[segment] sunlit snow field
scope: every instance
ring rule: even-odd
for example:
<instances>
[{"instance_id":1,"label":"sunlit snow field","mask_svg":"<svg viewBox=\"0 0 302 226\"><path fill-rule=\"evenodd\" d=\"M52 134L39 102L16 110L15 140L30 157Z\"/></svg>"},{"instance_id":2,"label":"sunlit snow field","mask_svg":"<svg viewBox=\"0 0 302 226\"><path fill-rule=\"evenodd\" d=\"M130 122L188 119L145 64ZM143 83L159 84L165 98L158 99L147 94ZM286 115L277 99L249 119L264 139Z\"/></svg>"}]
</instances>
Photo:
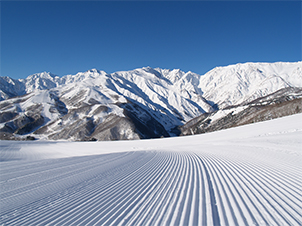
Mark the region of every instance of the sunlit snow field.
<instances>
[{"instance_id":1,"label":"sunlit snow field","mask_svg":"<svg viewBox=\"0 0 302 226\"><path fill-rule=\"evenodd\" d=\"M40 141L26 142L0 141L0 182L1 186L0 203L0 225L150 225L302 225L302 196L301 192L302 152L302 113L269 121L206 134L191 136L148 140L101 142L56 142Z\"/></svg>"}]
</instances>

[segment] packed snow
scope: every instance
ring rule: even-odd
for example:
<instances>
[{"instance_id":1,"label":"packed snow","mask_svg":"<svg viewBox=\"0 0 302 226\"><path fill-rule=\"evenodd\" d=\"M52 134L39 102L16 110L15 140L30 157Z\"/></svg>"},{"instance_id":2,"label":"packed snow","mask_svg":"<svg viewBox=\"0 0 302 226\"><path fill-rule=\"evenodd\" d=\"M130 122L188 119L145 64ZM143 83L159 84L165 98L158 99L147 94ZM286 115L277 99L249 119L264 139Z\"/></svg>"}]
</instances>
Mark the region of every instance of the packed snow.
<instances>
[{"instance_id":1,"label":"packed snow","mask_svg":"<svg viewBox=\"0 0 302 226\"><path fill-rule=\"evenodd\" d=\"M302 196L301 192L302 152L302 113L282 118L206 134L182 137L131 141L88 142L8 141L0 141L0 176L1 191L0 196L0 225L302 225Z\"/></svg>"}]
</instances>

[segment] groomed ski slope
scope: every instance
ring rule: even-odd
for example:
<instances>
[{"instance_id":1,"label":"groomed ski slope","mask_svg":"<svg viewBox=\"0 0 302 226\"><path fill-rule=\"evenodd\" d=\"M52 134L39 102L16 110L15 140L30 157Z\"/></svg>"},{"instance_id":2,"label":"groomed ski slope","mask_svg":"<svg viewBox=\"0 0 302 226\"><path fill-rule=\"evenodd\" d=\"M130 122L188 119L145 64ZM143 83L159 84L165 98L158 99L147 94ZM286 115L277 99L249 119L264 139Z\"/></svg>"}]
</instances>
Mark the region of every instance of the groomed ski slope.
<instances>
[{"instance_id":1,"label":"groomed ski slope","mask_svg":"<svg viewBox=\"0 0 302 226\"><path fill-rule=\"evenodd\" d=\"M302 225L302 197L301 193L302 151L302 113L292 116L207 134L184 137L133 141L97 142L17 142L1 141L1 165L0 225Z\"/></svg>"}]
</instances>

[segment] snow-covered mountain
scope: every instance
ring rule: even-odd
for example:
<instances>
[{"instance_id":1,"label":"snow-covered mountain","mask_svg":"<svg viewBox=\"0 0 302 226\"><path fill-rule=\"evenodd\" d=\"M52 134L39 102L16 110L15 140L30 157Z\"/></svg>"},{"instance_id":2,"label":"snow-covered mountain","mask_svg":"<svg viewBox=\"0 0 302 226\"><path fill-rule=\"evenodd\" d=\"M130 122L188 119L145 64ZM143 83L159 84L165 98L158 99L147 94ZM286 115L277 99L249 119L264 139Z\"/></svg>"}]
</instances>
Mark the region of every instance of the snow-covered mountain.
<instances>
[{"instance_id":1,"label":"snow-covered mountain","mask_svg":"<svg viewBox=\"0 0 302 226\"><path fill-rule=\"evenodd\" d=\"M61 77L46 72L34 74L24 79L15 80L8 77L0 77L0 130L5 136L18 135L33 135L40 138L55 139L84 140L95 139L103 140L122 139L135 139L176 135L178 131L176 128L197 117L204 113L208 113L230 106L246 103L275 92L283 88L302 87L302 62L290 63L278 63L249 63L232 65L225 67L218 67L201 76L192 72L186 72L176 69L172 70L146 67L128 71L121 71L110 74L95 69Z\"/></svg>"},{"instance_id":2,"label":"snow-covered mountain","mask_svg":"<svg viewBox=\"0 0 302 226\"><path fill-rule=\"evenodd\" d=\"M250 102L245 102L239 105L227 107L210 113L206 113L191 120L184 125L180 127L181 135L189 135L210 132L229 128L252 123L269 120L293 114L302 113L302 88L296 88L290 87L288 88L284 88L266 96L258 98Z\"/></svg>"},{"instance_id":3,"label":"snow-covered mountain","mask_svg":"<svg viewBox=\"0 0 302 226\"><path fill-rule=\"evenodd\" d=\"M265 96L283 88L294 87L302 87L302 62L292 63L287 63L279 62L277 63L249 63L232 65L224 67L218 67L205 74L206 75L200 77L200 88L204 94L204 98L218 105L220 108L233 105L237 105L243 102L249 102L258 98Z\"/></svg>"}]
</instances>

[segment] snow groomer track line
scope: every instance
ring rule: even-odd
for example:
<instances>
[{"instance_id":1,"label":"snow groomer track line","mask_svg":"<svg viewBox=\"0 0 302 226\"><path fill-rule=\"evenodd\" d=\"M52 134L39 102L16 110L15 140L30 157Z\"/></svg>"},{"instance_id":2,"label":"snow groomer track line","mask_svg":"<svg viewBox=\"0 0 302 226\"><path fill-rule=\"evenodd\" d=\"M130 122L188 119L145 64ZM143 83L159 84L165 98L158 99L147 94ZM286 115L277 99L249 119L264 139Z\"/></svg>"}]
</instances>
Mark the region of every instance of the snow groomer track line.
<instances>
[{"instance_id":1,"label":"snow groomer track line","mask_svg":"<svg viewBox=\"0 0 302 226\"><path fill-rule=\"evenodd\" d=\"M23 205L13 211L9 211L9 206L5 207L7 211L2 212L1 223L7 225L133 225L247 225L260 224L275 225L279 224L288 225L301 225L301 196L298 181L281 172L256 165L244 165L236 162L223 160L216 157L199 155L192 153L154 152L131 152L126 153L84 157L78 157L69 159L47 160L40 164L34 163L17 166L27 168L20 172L13 169L1 175L1 183L5 182L7 176L12 179L2 187L1 204L7 205L13 201L18 203L22 202L22 198L30 196L37 199L35 202ZM20 192L9 188L15 184L19 185ZM45 193L50 194L44 199Z\"/></svg>"},{"instance_id":2,"label":"snow groomer track line","mask_svg":"<svg viewBox=\"0 0 302 226\"><path fill-rule=\"evenodd\" d=\"M296 122L301 120L302 114L271 121L204 135L140 141L102 142L11 142L1 141L0 184L0 225L136 225L302 225L301 164L301 140L302 130Z\"/></svg>"}]
</instances>

